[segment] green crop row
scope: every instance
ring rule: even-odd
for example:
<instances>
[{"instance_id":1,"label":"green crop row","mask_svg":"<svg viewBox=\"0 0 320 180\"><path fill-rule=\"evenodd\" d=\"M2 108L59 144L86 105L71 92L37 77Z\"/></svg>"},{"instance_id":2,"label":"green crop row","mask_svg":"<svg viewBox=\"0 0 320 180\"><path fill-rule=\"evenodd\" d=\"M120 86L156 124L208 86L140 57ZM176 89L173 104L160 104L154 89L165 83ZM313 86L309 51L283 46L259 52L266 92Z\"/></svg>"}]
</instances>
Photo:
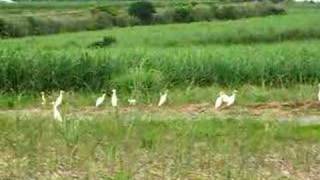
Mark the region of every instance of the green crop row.
<instances>
[{"instance_id":1,"label":"green crop row","mask_svg":"<svg viewBox=\"0 0 320 180\"><path fill-rule=\"evenodd\" d=\"M26 52L15 50L0 50L0 86L2 90L9 91L67 89L72 90L96 90L115 87L125 90L139 89L145 92L158 90L165 87L192 85L205 86L215 84L234 86L245 84L280 86L291 85L297 83L314 83L320 79L320 65L319 40L302 43L293 42L274 45L262 45L250 46L246 45L220 46L208 46L200 49L196 47L169 48L163 49L149 48L116 49L104 50L62 51L40 51Z\"/></svg>"},{"instance_id":2,"label":"green crop row","mask_svg":"<svg viewBox=\"0 0 320 180\"><path fill-rule=\"evenodd\" d=\"M25 91L58 90L58 89L95 91L114 88L130 91L138 90L146 93L176 86L187 86L191 85L206 86L217 84L228 86L236 86L246 84L276 86L287 86L299 83L317 83L320 78L320 58L319 47L320 27L318 19L319 13L313 10L306 11L289 15L247 19L225 22L184 24L159 26L149 26L125 28L117 28L106 31L66 34L54 36L5 40L0 42L0 86L2 91ZM105 36L110 36L115 39L115 43L105 48L89 48L88 46ZM288 40L300 40L286 42Z\"/></svg>"}]
</instances>

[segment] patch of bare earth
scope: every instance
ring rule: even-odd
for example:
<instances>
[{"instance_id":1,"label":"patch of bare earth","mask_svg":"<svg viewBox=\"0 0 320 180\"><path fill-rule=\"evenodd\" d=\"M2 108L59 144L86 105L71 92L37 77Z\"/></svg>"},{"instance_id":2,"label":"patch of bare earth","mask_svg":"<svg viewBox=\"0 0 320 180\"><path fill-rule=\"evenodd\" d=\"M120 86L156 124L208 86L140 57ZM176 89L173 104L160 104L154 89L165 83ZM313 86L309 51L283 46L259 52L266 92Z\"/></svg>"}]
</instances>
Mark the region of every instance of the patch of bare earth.
<instances>
[{"instance_id":1,"label":"patch of bare earth","mask_svg":"<svg viewBox=\"0 0 320 180\"><path fill-rule=\"evenodd\" d=\"M104 108L86 107L76 108L72 107L62 108L61 110L64 115L70 117L95 117L110 114L129 115L134 113L137 114L144 114L156 117L156 116L163 117L170 116L183 117L189 119L195 118L201 115L207 115L217 117L242 117L244 116L249 117L271 117L275 119L288 118L304 115L320 116L320 103L313 101L307 101L303 102L288 102L284 103L276 102L261 103L257 104L241 105L236 104L231 107L224 107L219 110L214 110L213 104L207 103L199 103L187 104L178 106L172 105L161 107L150 105L128 106L120 107L117 109L110 107ZM44 108L14 109L6 109L0 110L0 114L11 116L38 116L42 117L51 116L52 112L50 107L46 107Z\"/></svg>"}]
</instances>

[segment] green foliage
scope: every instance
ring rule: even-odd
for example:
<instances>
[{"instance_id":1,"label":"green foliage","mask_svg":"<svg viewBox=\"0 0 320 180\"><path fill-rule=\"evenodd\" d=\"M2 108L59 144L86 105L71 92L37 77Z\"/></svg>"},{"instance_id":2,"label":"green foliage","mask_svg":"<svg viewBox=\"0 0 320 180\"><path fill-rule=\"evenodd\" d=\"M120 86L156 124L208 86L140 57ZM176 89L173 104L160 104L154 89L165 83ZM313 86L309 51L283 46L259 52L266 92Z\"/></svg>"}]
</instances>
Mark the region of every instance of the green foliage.
<instances>
[{"instance_id":1,"label":"green foliage","mask_svg":"<svg viewBox=\"0 0 320 180\"><path fill-rule=\"evenodd\" d=\"M158 12L154 14L154 23L165 24L173 23L174 22L174 18L175 10L172 8L164 8L163 10L159 11Z\"/></svg>"},{"instance_id":2,"label":"green foliage","mask_svg":"<svg viewBox=\"0 0 320 180\"><path fill-rule=\"evenodd\" d=\"M189 22L193 21L193 18L191 14L191 9L188 7L176 7L174 13L173 18L175 22Z\"/></svg>"},{"instance_id":3,"label":"green foliage","mask_svg":"<svg viewBox=\"0 0 320 180\"><path fill-rule=\"evenodd\" d=\"M194 21L207 21L211 20L214 16L214 14L213 14L210 6L206 5L205 5L199 4L201 5L197 5L192 8L192 12L191 13Z\"/></svg>"},{"instance_id":4,"label":"green foliage","mask_svg":"<svg viewBox=\"0 0 320 180\"><path fill-rule=\"evenodd\" d=\"M281 6L279 5L275 5L271 3L266 2L263 2L259 3L250 3L238 4L222 5L218 6L218 7L214 6L215 17L218 19L236 19L249 17L258 16L275 15L280 14L284 14L286 13L285 9Z\"/></svg>"},{"instance_id":5,"label":"green foliage","mask_svg":"<svg viewBox=\"0 0 320 180\"><path fill-rule=\"evenodd\" d=\"M6 22L2 19L0 19L0 37L4 37L7 36L6 32L7 34L6 29Z\"/></svg>"},{"instance_id":6,"label":"green foliage","mask_svg":"<svg viewBox=\"0 0 320 180\"><path fill-rule=\"evenodd\" d=\"M34 12L34 7L24 6L20 3L13 7L9 6L7 10L0 7L4 12L3 14L8 16L3 16L0 21L0 37L21 37L31 35L40 35L89 30L95 30L108 28L116 26L122 27L145 24L159 24L179 22L208 21L214 18L223 19L233 19L257 16L261 16L286 13L284 9L281 5L275 5L271 3L239 3L230 5L226 4L212 5L211 3L197 2L184 3L182 2L177 3L155 4L159 6L157 9L152 3L145 1L131 3L126 12L126 6L117 6L97 4L92 8L85 6L80 8L86 8L81 10L77 9L67 9L62 13L59 7L52 6L51 8L47 7L38 13ZM50 14L46 15L49 8ZM43 8L43 4L38 6ZM31 13L23 13L26 11Z\"/></svg>"},{"instance_id":7,"label":"green foliage","mask_svg":"<svg viewBox=\"0 0 320 180\"><path fill-rule=\"evenodd\" d=\"M153 13L157 12L156 11L155 8L151 2L145 1L142 1L138 2L132 3L128 9L128 14L132 16L134 16L140 19L142 23L147 24L151 23L153 17Z\"/></svg>"},{"instance_id":8,"label":"green foliage","mask_svg":"<svg viewBox=\"0 0 320 180\"><path fill-rule=\"evenodd\" d=\"M318 125L305 126L301 127L293 123L270 121L266 122L262 119L252 119L246 118L236 119L220 119L209 117L197 118L193 121L176 117L166 117L160 118L135 115L129 118L127 116L116 119L108 116L91 119L69 118L61 124L45 117L24 117L6 116L2 114L0 118L1 154L0 159L2 163L1 177L5 179L29 177L33 179L52 178L53 173L57 179L66 179L70 178L69 170L72 172L72 177L86 177L90 179L132 179L141 175L154 179L159 176L156 172L162 172L161 176L174 179L178 177L185 179L192 179L193 174L185 173L186 168L193 172L194 167L201 167L210 160L211 165L201 169L201 174L208 176L226 177L246 179L262 177L260 172L270 171L274 174L267 177L276 177L283 172L279 168L284 162L291 163L306 162L299 165L296 170L308 173L308 168L318 167L317 155L318 156L317 148L319 144L320 133ZM256 168L252 168L253 163L265 162L269 164L262 164ZM264 160L271 155L276 154L271 162ZM269 131L265 130L265 125L269 125ZM227 175L225 171L231 171ZM241 173L237 172L241 168Z\"/></svg>"},{"instance_id":9,"label":"green foliage","mask_svg":"<svg viewBox=\"0 0 320 180\"><path fill-rule=\"evenodd\" d=\"M101 48L109 46L117 41L116 40L114 37L109 36L105 36L102 41L98 41L93 43L88 46L90 47Z\"/></svg>"},{"instance_id":10,"label":"green foliage","mask_svg":"<svg viewBox=\"0 0 320 180\"><path fill-rule=\"evenodd\" d=\"M139 91L145 94L155 92L166 87L188 86L191 84L197 86L209 86L216 84L231 86L236 86L246 84L256 85L285 86L293 85L297 83L316 83L320 77L319 72L320 65L318 59L320 58L318 41L320 37L319 18L318 12L312 11L308 13L284 16L273 16L261 18L254 18L229 22L213 22L159 26L149 26L134 28L113 29L104 31L70 34L37 38L25 38L17 40L4 40L0 42L0 87L4 92L21 91L35 91L64 89L69 90L99 91L103 89L111 89L114 84L125 92L134 91ZM98 37L102 37L106 35L116 38L117 42L108 48L86 48ZM307 40L311 41L303 42L282 42L290 40Z\"/></svg>"},{"instance_id":11,"label":"green foliage","mask_svg":"<svg viewBox=\"0 0 320 180\"><path fill-rule=\"evenodd\" d=\"M173 86L185 86L191 84L201 86L206 86L214 84L233 86L245 84L279 86L285 86L300 83L315 83L320 77L319 71L320 65L317 41L313 45L299 44L268 45L260 46L254 48L249 46L233 46L229 48L215 47L217 46L203 48L200 52L193 48L166 49L162 50L158 49L140 50L136 49L126 50L126 54L122 51L106 51L108 52L94 50L81 53L77 51L47 52L43 52L35 51L35 54L24 53L20 51L13 53L9 51L1 51L0 54L1 59L0 64L0 84L3 91L35 91L60 89L71 90L98 90L107 88L110 89L115 85L124 91L137 90L145 94L155 92L168 85ZM139 57L145 57L145 60L137 59ZM135 67L140 70L134 71ZM144 65L141 66L142 61Z\"/></svg>"},{"instance_id":12,"label":"green foliage","mask_svg":"<svg viewBox=\"0 0 320 180\"><path fill-rule=\"evenodd\" d=\"M110 27L114 26L114 17L108 13L104 12L100 12L94 15L93 20L95 24L93 29L95 30L100 29L110 28Z\"/></svg>"},{"instance_id":13,"label":"green foliage","mask_svg":"<svg viewBox=\"0 0 320 180\"><path fill-rule=\"evenodd\" d=\"M123 91L130 92L128 93L133 92L136 94L143 94L147 95L150 92L156 92L160 89L162 89L165 83L164 81L164 77L160 72L153 70L148 70L144 69L143 70L141 66L139 67L130 68L127 72L127 73L116 76L116 75L112 78L112 82L113 86L123 90Z\"/></svg>"},{"instance_id":14,"label":"green foliage","mask_svg":"<svg viewBox=\"0 0 320 180\"><path fill-rule=\"evenodd\" d=\"M96 7L92 9L91 8L91 13L94 14L101 12L104 12L109 14L113 16L117 16L119 12L119 9L115 7L111 6L101 5Z\"/></svg>"},{"instance_id":15,"label":"green foliage","mask_svg":"<svg viewBox=\"0 0 320 180\"><path fill-rule=\"evenodd\" d=\"M137 18L124 13L123 13L119 14L119 15L115 17L115 25L120 27L124 27L137 25L141 24L141 21Z\"/></svg>"}]
</instances>

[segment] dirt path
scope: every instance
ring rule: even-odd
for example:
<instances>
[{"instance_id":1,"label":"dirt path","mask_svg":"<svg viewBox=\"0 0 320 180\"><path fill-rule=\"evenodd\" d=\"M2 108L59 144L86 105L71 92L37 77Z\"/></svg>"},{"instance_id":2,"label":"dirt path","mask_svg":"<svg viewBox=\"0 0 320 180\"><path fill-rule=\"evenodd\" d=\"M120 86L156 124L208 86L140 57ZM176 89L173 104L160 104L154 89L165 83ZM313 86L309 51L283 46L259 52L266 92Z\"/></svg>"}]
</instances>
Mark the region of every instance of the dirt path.
<instances>
[{"instance_id":1,"label":"dirt path","mask_svg":"<svg viewBox=\"0 0 320 180\"><path fill-rule=\"evenodd\" d=\"M246 105L245 106L235 105L229 108L225 107L218 111L214 109L212 104L207 103L191 104L176 106L166 106L159 108L155 106L146 106L144 105L127 107L120 107L118 111L120 115L128 116L134 114L147 115L157 117L181 117L189 119L194 119L202 115L206 115L224 118L251 117L258 117L264 119L275 119L283 121L288 121L296 119L305 122L315 122L320 123L320 102L310 101L304 102L289 102L285 103L273 102L256 104ZM83 107L80 108L68 107L61 110L66 117L94 117L113 114L115 110L109 107L105 108ZM0 115L15 116L51 116L51 108L50 107L21 109L4 109L0 110Z\"/></svg>"}]
</instances>

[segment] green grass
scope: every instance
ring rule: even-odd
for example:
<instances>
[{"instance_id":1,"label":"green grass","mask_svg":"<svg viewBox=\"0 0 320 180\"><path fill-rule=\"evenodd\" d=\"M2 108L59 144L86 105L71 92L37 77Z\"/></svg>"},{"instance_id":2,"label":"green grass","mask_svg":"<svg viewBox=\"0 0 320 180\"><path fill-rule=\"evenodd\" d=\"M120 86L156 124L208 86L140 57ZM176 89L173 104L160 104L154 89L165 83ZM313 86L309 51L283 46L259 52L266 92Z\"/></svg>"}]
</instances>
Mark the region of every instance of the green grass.
<instances>
[{"instance_id":1,"label":"green grass","mask_svg":"<svg viewBox=\"0 0 320 180\"><path fill-rule=\"evenodd\" d=\"M253 85L282 87L297 84L314 84L318 82L320 77L319 71L320 67L319 40L320 31L318 23L319 13L311 9L304 9L304 15L299 12L283 16L276 16L255 18L223 22L214 22L121 28L115 28L111 30L68 34L51 36L4 40L0 42L0 87L5 92L49 91L61 89L77 91L100 91L106 89L116 88L129 94L137 92L144 94L159 92L160 89L191 86L210 86L214 84L235 87L247 84ZM110 47L101 49L88 48L89 45L107 35L115 37L118 42Z\"/></svg>"},{"instance_id":2,"label":"green grass","mask_svg":"<svg viewBox=\"0 0 320 180\"><path fill-rule=\"evenodd\" d=\"M289 88L274 88L245 85L240 87L233 87L238 90L237 103L238 107L260 103L283 102L295 102L316 101L317 97L318 87L315 85L296 85ZM168 99L169 106L175 107L180 105L210 103L212 107L214 102L220 91L224 91L229 94L231 94L233 89L228 87L213 86L207 87L202 87L190 86L185 88L178 88L170 89ZM23 93L2 93L0 100L0 109L30 109L42 107L41 104L41 98L40 93L32 93L27 92ZM93 107L96 99L102 95L102 92L81 92L67 91L64 97L65 101L64 107L67 109L82 108L86 108ZM118 89L119 104L120 108L127 107L129 98L135 98L139 106L147 107L149 105L157 105L159 98L159 92L150 92L143 94L138 91L134 91L130 93ZM46 92L46 96L48 104L45 109L51 108L50 102L54 101L58 97L59 93L50 91ZM110 107L111 90L107 92L107 98L105 103L105 107Z\"/></svg>"},{"instance_id":3,"label":"green grass","mask_svg":"<svg viewBox=\"0 0 320 180\"><path fill-rule=\"evenodd\" d=\"M133 27L129 28L116 28L104 31L73 33L42 37L0 40L0 179L68 179L73 178L102 179L286 179L317 179L319 169L318 162L320 130L320 125L310 125L302 126L288 118L280 122L284 115L274 109L265 112L259 117L251 118L245 111L246 105L276 101L281 102L307 101L316 99L317 87L320 77L320 67L319 12L311 8L298 8L289 11L289 15L273 17L253 18L234 21ZM186 113L178 112L181 105L196 103L211 103L210 109L219 91L223 90L229 93L234 89L238 89L237 103L228 115L228 111L210 112L194 115L192 110ZM45 90L48 95L48 102L54 101L60 89L67 90L62 108L64 123L56 123L51 117L51 105L39 108L41 102L39 92ZM120 114L113 114L109 103L98 111L87 106L93 106L96 98L104 91L108 92L107 104L112 88L118 89ZM91 43L102 39L104 35L117 38L117 43L105 49L92 49L86 47ZM152 110L159 98L159 92L169 88L169 101L166 107ZM137 98L139 106L125 111L126 102L129 97ZM284 111L300 120L307 109L296 116L290 109Z\"/></svg>"},{"instance_id":4,"label":"green grass","mask_svg":"<svg viewBox=\"0 0 320 180\"><path fill-rule=\"evenodd\" d=\"M131 178L154 178L158 177L167 178L223 178L227 177L241 179L269 177L283 177L283 171L287 169L291 174L298 173L305 175L313 174L308 169L317 167L316 158L317 154L312 148L319 148L319 126L300 127L292 123L283 123L271 122L269 131L265 131L265 122L249 119L221 121L211 117L205 118L198 121L187 121L183 119L170 120L162 119L150 119L146 117L135 117L129 121L125 119L101 118L93 120L86 120L70 119L61 124L56 123L49 119L16 117L16 120L1 116L0 144L1 152L0 161L2 165L0 176L4 178L38 178L53 177L68 178L72 176L77 177L86 177L91 179L104 178L113 178L120 179L124 177Z\"/></svg>"},{"instance_id":5,"label":"green grass","mask_svg":"<svg viewBox=\"0 0 320 180\"><path fill-rule=\"evenodd\" d=\"M145 93L152 92L157 92L161 89L192 85L197 86L208 86L215 84L226 86L239 86L245 84L280 87L293 85L297 83L302 84L314 84L318 82L320 76L318 71L320 67L319 56L319 41L308 41L304 42L289 42L278 44L247 46L248 45L218 46L170 48L116 48L92 50L88 49L82 50L75 48L56 50L37 50L23 51L13 48L0 50L0 84L3 91L27 91L56 90L60 89L73 90L100 91L100 90L116 88L130 93L135 90Z\"/></svg>"},{"instance_id":6,"label":"green grass","mask_svg":"<svg viewBox=\"0 0 320 180\"><path fill-rule=\"evenodd\" d=\"M156 25L152 26L143 26L123 28L114 28L110 30L86 32L75 33L71 33L42 37L25 38L13 40L5 40L2 42L14 46L23 46L23 42L32 45L26 48L32 49L37 48L41 49L84 48L95 40L100 40L103 36L110 35L115 37L119 41L115 47L130 47L134 46L141 47L177 47L210 45L221 44L247 44L280 42L288 40L301 40L318 39L320 30L319 21L320 13L312 9L304 9L298 12L294 11L288 14L289 15L261 17L237 20L229 21L219 21L184 24Z\"/></svg>"}]
</instances>

